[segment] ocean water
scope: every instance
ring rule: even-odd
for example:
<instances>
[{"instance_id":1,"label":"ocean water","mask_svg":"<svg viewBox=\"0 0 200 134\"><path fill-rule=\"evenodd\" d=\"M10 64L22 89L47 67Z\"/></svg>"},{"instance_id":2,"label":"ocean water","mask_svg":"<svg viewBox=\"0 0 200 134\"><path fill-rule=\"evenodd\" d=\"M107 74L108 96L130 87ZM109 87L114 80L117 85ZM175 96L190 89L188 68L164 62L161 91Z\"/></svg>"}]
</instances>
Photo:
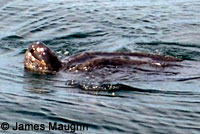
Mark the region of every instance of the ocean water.
<instances>
[{"instance_id":1,"label":"ocean water","mask_svg":"<svg viewBox=\"0 0 200 134\"><path fill-rule=\"evenodd\" d=\"M0 133L63 133L67 132L71 133L104 134L138 133L142 134L151 133L165 133L196 134L200 133L200 113L199 109L200 101L200 86L199 82L200 74L200 45L199 41L200 37L200 0L175 0L171 1L155 0L103 0L99 1L95 0L10 0L0 0L0 101ZM67 58L72 55L88 51L125 52L146 52L177 57L185 61L179 63L183 66L177 68L171 67L165 69L153 68L148 66L144 68L138 67L129 68L121 67L114 69L107 68L99 69L89 72L60 72L55 75L43 75L31 72L24 69L23 61L25 52L31 43L36 41L41 41L45 43L63 59ZM91 91L83 86L101 86L105 84L120 85L119 90L114 90L110 91L109 87L105 87L103 91ZM15 130L16 123L21 124L19 128L25 130ZM67 130L56 130L56 124L60 129L64 128ZM74 125L79 125L79 129L74 129ZM9 125L8 130L3 130ZM83 130L83 125L88 126Z\"/></svg>"}]
</instances>

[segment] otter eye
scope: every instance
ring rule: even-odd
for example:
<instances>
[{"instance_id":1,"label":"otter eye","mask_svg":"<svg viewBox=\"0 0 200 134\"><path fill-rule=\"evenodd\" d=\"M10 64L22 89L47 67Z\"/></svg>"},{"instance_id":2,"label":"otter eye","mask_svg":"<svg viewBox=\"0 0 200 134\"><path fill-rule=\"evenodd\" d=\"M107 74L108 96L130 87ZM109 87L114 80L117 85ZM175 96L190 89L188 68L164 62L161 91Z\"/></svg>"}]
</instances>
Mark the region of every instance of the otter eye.
<instances>
[{"instance_id":1,"label":"otter eye","mask_svg":"<svg viewBox=\"0 0 200 134\"><path fill-rule=\"evenodd\" d=\"M29 51L32 53L34 53L34 50L32 49Z\"/></svg>"}]
</instances>

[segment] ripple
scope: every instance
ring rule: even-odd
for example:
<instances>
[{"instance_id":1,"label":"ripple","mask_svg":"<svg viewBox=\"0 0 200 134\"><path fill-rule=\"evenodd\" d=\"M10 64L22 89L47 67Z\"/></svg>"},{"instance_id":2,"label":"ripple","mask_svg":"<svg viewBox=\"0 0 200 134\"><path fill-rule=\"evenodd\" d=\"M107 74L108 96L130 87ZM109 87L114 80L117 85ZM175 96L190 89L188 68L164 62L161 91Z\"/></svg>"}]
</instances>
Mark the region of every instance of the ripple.
<instances>
[{"instance_id":1,"label":"ripple","mask_svg":"<svg viewBox=\"0 0 200 134\"><path fill-rule=\"evenodd\" d=\"M76 33L69 35L57 38L55 38L59 40L62 39L68 39L81 38L94 37L103 36L107 34L102 31L93 31L95 32L91 32L85 33L87 32L83 33Z\"/></svg>"},{"instance_id":2,"label":"ripple","mask_svg":"<svg viewBox=\"0 0 200 134\"><path fill-rule=\"evenodd\" d=\"M22 39L24 38L16 35L11 35L6 37L5 37L0 40L17 40Z\"/></svg>"},{"instance_id":3,"label":"ripple","mask_svg":"<svg viewBox=\"0 0 200 134\"><path fill-rule=\"evenodd\" d=\"M156 42L140 42L136 43L141 46L140 47L144 49L145 48L146 50L149 49L151 50L151 53L153 51L157 53L162 53L164 55L168 55L181 58L181 59L186 60L199 60L200 51L199 47L200 48L199 44L187 44L175 42L166 42L158 41Z\"/></svg>"}]
</instances>

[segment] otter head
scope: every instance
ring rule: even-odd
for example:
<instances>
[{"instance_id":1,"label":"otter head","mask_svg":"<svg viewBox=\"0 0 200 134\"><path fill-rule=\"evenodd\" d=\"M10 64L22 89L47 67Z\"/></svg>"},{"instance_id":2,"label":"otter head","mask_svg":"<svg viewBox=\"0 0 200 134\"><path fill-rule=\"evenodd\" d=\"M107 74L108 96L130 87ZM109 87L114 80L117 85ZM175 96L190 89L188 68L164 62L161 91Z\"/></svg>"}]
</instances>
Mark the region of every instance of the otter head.
<instances>
[{"instance_id":1,"label":"otter head","mask_svg":"<svg viewBox=\"0 0 200 134\"><path fill-rule=\"evenodd\" d=\"M28 49L25 54L25 58L24 63L25 68L26 68L30 70L43 73L52 73L60 70L62 67L63 66L61 61L58 58L53 51L52 51L47 47L46 47L44 43L40 42L35 42L37 43L32 43Z\"/></svg>"}]
</instances>

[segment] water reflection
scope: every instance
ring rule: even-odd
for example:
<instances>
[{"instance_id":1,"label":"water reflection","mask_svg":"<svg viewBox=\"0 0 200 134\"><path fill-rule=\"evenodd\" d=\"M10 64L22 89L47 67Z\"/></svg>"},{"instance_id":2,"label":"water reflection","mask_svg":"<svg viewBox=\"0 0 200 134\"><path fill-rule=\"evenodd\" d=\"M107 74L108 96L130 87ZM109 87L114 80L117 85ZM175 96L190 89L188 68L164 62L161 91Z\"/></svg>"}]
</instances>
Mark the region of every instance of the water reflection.
<instances>
[{"instance_id":1,"label":"water reflection","mask_svg":"<svg viewBox=\"0 0 200 134\"><path fill-rule=\"evenodd\" d=\"M53 75L43 74L39 74L32 72L29 71L25 69L24 72L24 89L29 92L31 93L42 94L50 94L56 92L56 90L51 88L54 87L54 82L50 80L54 77L57 77Z\"/></svg>"}]
</instances>

